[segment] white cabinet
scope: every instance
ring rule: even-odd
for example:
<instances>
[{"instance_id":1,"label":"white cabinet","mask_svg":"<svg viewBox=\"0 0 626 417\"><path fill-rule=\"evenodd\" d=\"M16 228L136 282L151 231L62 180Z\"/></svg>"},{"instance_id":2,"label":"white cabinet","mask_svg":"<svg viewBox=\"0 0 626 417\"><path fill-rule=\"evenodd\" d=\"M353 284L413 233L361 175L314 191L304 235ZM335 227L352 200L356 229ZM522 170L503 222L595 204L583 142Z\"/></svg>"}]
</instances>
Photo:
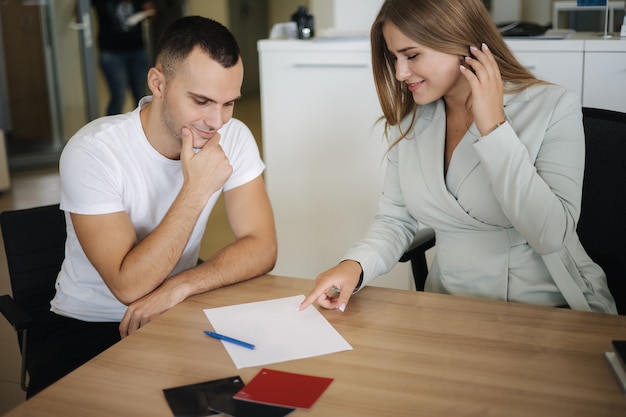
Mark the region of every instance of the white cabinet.
<instances>
[{"instance_id":1,"label":"white cabinet","mask_svg":"<svg viewBox=\"0 0 626 417\"><path fill-rule=\"evenodd\" d=\"M277 41L263 40L258 43L260 68L263 145L264 159L267 167L265 177L268 191L275 213L279 247L277 264L272 274L311 278L336 264L352 243L362 237L376 212L384 175L384 158L387 146L382 136L382 124L375 123L381 114L373 82L370 60L369 44L366 40L340 42L308 41ZM378 279L373 284L409 290L412 281L409 265L400 264L386 276Z\"/></svg>"},{"instance_id":2,"label":"white cabinet","mask_svg":"<svg viewBox=\"0 0 626 417\"><path fill-rule=\"evenodd\" d=\"M516 40L510 39L507 43L519 61L537 77L553 83L561 85L575 92L582 98L583 91L584 40Z\"/></svg>"},{"instance_id":3,"label":"white cabinet","mask_svg":"<svg viewBox=\"0 0 626 417\"><path fill-rule=\"evenodd\" d=\"M585 44L583 105L587 107L605 108L622 112L626 112L626 40L621 41L601 40L587 40Z\"/></svg>"},{"instance_id":4,"label":"white cabinet","mask_svg":"<svg viewBox=\"0 0 626 417\"><path fill-rule=\"evenodd\" d=\"M577 93L581 99L583 106L626 112L626 39L615 38L607 39L600 39L597 34L579 33L572 38L560 40L532 39L507 39L506 41L520 62L538 77L563 86Z\"/></svg>"}]
</instances>

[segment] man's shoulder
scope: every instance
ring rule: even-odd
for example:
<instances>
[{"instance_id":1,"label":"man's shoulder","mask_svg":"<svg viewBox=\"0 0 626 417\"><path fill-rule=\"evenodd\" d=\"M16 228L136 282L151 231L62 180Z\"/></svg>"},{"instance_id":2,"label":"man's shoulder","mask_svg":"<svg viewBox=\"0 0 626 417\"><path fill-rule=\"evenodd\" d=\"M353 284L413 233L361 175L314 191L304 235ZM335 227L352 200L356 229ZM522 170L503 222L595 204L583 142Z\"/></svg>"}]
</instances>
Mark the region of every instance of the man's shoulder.
<instances>
[{"instance_id":1,"label":"man's shoulder","mask_svg":"<svg viewBox=\"0 0 626 417\"><path fill-rule=\"evenodd\" d=\"M227 154L231 151L243 147L256 146L254 135L245 123L240 120L232 117L227 123L223 125L219 132L221 136L220 144L221 144Z\"/></svg>"},{"instance_id":2,"label":"man's shoulder","mask_svg":"<svg viewBox=\"0 0 626 417\"><path fill-rule=\"evenodd\" d=\"M131 136L131 132L136 128L137 121L135 121L132 113L128 113L117 115L100 117L86 124L71 137L68 144L91 143L114 144L116 140L125 140L125 136Z\"/></svg>"}]
</instances>

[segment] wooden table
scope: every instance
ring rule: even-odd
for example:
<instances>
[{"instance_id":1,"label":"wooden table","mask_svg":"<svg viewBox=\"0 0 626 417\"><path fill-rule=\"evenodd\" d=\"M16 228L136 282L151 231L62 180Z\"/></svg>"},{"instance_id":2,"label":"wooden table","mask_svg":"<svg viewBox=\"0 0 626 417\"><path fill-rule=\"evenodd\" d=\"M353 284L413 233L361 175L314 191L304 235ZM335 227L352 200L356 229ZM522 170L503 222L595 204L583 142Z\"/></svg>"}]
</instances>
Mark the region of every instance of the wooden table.
<instances>
[{"instance_id":1,"label":"wooden table","mask_svg":"<svg viewBox=\"0 0 626 417\"><path fill-rule=\"evenodd\" d=\"M355 350L265 366L273 369L333 378L333 382L310 411L296 411L291 416L568 416L626 416L626 400L602 354L612 350L611 339L626 339L626 316L615 316L391 289L367 287L351 299L345 313L321 309L322 313ZM33 398L10 411L6 416L126 416L173 416L162 393L162 389L238 375L247 383L262 367L236 369L223 345L205 336L201 330L212 328L202 309L304 294L312 288L312 280L268 276L193 297L172 309Z\"/></svg>"}]
</instances>

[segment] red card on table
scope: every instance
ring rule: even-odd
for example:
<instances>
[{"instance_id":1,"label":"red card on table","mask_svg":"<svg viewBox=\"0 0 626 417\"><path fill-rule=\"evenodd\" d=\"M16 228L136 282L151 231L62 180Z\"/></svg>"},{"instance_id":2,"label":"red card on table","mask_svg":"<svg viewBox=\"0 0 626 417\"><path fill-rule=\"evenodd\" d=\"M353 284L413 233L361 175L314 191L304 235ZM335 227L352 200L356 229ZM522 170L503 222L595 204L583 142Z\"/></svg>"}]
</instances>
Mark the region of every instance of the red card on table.
<instances>
[{"instance_id":1,"label":"red card on table","mask_svg":"<svg viewBox=\"0 0 626 417\"><path fill-rule=\"evenodd\" d=\"M295 408L306 409L310 409L334 379L279 371L263 368L247 385L234 395L236 399Z\"/></svg>"}]
</instances>

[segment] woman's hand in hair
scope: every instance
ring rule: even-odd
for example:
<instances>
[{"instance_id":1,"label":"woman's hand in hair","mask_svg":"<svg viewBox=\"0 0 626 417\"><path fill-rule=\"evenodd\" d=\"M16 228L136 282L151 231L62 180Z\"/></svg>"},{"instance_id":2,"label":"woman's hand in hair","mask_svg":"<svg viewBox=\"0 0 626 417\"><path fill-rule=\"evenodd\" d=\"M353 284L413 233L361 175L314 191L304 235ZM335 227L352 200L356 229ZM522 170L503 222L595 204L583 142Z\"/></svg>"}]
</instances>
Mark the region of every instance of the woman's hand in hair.
<instances>
[{"instance_id":1,"label":"woman's hand in hair","mask_svg":"<svg viewBox=\"0 0 626 417\"><path fill-rule=\"evenodd\" d=\"M485 136L492 132L499 124L505 121L503 109L503 99L504 91L503 84L499 68L492 54L487 45L483 43L479 49L473 46L469 47L471 56L465 57L465 66L461 65L461 72L466 78L470 84L472 96L472 111L475 124L482 136ZM471 70L467 69L468 65Z\"/></svg>"}]
</instances>

